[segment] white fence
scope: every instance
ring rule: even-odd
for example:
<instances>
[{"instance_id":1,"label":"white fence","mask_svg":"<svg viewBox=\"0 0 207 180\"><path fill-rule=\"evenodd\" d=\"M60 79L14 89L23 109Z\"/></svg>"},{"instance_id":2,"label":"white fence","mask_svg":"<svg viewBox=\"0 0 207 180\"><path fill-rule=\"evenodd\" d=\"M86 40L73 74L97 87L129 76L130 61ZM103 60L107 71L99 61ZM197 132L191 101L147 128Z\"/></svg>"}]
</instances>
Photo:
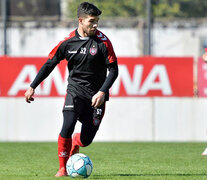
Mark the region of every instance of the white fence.
<instances>
[{"instance_id":1,"label":"white fence","mask_svg":"<svg viewBox=\"0 0 207 180\"><path fill-rule=\"evenodd\" d=\"M111 98L106 107L106 112L99 130L95 139L97 141L206 141L207 139L206 131L207 125L207 99L195 98ZM25 103L24 98L0 98L0 141L56 141L61 128L63 119L61 110L64 102L64 98L36 98L34 102L30 104ZM80 131L80 125L78 122L76 131Z\"/></svg>"},{"instance_id":2,"label":"white fence","mask_svg":"<svg viewBox=\"0 0 207 180\"><path fill-rule=\"evenodd\" d=\"M154 56L191 56L196 58L201 55L201 49L203 45L207 42L207 27L190 28L182 29L178 29L174 27L168 27L166 28L158 27L153 29L152 35L153 39L152 46L153 47L152 51ZM8 51L10 56L47 56L54 47L60 41L70 33L75 28L8 28ZM109 37L114 47L117 56L126 56L130 57L135 56L143 56L143 34L135 28L101 28L100 30ZM0 48L0 54L2 54L4 49ZM3 40L1 37L2 33L0 35L0 39Z\"/></svg>"}]
</instances>

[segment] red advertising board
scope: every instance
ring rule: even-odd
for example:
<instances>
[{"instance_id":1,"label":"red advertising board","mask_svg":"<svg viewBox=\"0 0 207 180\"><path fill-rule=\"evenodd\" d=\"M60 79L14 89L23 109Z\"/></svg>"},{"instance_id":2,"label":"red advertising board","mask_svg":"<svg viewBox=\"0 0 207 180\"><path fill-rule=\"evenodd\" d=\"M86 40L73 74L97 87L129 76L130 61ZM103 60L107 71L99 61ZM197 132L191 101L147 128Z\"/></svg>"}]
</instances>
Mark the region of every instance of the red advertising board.
<instances>
[{"instance_id":1,"label":"red advertising board","mask_svg":"<svg viewBox=\"0 0 207 180\"><path fill-rule=\"evenodd\" d=\"M164 96L170 97L175 96L193 96L193 58L181 57L183 58L155 57L150 57L122 58L118 58L119 68L119 75L110 91L111 97L129 97ZM36 75L41 66L46 62L47 58L29 57L0 57L0 97L13 97L24 96L24 93ZM68 71L67 70L67 61L63 60L43 82L36 89L36 96L49 97L64 96L66 91Z\"/></svg>"},{"instance_id":2,"label":"red advertising board","mask_svg":"<svg viewBox=\"0 0 207 180\"><path fill-rule=\"evenodd\" d=\"M118 58L119 64L119 76L111 90L111 96L129 96L133 97L140 96L193 96L193 58L181 57L183 58L163 57L140 57L136 58Z\"/></svg>"},{"instance_id":3,"label":"red advertising board","mask_svg":"<svg viewBox=\"0 0 207 180\"><path fill-rule=\"evenodd\" d=\"M207 63L203 62L202 58L199 58L198 61L198 96L201 97L207 97Z\"/></svg>"}]
</instances>

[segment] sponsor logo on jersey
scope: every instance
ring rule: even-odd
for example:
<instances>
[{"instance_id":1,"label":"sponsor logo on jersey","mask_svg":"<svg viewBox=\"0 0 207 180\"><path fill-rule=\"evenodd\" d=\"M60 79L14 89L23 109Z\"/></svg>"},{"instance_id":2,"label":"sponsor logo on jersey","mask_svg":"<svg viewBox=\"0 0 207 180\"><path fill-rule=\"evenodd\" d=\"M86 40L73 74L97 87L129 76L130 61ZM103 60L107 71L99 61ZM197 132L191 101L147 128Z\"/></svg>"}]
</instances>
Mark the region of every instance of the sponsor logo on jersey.
<instances>
[{"instance_id":1,"label":"sponsor logo on jersey","mask_svg":"<svg viewBox=\"0 0 207 180\"><path fill-rule=\"evenodd\" d=\"M74 105L65 105L65 108L74 108Z\"/></svg>"},{"instance_id":2,"label":"sponsor logo on jersey","mask_svg":"<svg viewBox=\"0 0 207 180\"><path fill-rule=\"evenodd\" d=\"M76 51L72 51L68 50L69 55L70 54L74 54L77 53L77 49Z\"/></svg>"},{"instance_id":3,"label":"sponsor logo on jersey","mask_svg":"<svg viewBox=\"0 0 207 180\"><path fill-rule=\"evenodd\" d=\"M107 40L106 36L104 35L100 32L99 33L97 36L98 37L102 40L105 41Z\"/></svg>"},{"instance_id":4,"label":"sponsor logo on jersey","mask_svg":"<svg viewBox=\"0 0 207 180\"><path fill-rule=\"evenodd\" d=\"M90 47L90 54L94 56L97 52L97 48L92 47L91 49Z\"/></svg>"}]
</instances>

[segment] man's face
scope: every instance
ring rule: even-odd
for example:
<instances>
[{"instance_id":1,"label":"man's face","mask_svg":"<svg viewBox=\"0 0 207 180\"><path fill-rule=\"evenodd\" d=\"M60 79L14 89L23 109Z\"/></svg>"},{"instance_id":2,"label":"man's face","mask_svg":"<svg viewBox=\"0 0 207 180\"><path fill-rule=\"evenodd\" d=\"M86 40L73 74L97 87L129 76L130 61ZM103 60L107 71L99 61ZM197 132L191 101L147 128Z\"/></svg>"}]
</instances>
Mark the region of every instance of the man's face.
<instances>
[{"instance_id":1,"label":"man's face","mask_svg":"<svg viewBox=\"0 0 207 180\"><path fill-rule=\"evenodd\" d=\"M79 22L83 31L85 36L91 36L95 35L96 31L98 26L99 16L90 16L89 15L79 18Z\"/></svg>"}]
</instances>

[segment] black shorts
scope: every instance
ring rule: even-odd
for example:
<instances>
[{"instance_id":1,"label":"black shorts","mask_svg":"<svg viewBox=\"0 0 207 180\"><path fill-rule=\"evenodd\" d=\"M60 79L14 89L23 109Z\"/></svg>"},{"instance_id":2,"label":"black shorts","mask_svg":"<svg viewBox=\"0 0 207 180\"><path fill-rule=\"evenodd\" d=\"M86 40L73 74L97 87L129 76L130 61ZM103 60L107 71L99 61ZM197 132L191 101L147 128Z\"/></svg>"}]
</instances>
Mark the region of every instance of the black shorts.
<instances>
[{"instance_id":1,"label":"black shorts","mask_svg":"<svg viewBox=\"0 0 207 180\"><path fill-rule=\"evenodd\" d=\"M76 113L77 113L78 120L81 122L87 119L87 121L92 120L94 126L99 126L104 115L105 109L105 101L100 107L96 108L92 107L91 104L92 102L88 100L85 100L81 98L77 97L72 97L72 95L68 93L66 96L64 105L63 110L64 111L70 110L68 111L73 111Z\"/></svg>"}]
</instances>

